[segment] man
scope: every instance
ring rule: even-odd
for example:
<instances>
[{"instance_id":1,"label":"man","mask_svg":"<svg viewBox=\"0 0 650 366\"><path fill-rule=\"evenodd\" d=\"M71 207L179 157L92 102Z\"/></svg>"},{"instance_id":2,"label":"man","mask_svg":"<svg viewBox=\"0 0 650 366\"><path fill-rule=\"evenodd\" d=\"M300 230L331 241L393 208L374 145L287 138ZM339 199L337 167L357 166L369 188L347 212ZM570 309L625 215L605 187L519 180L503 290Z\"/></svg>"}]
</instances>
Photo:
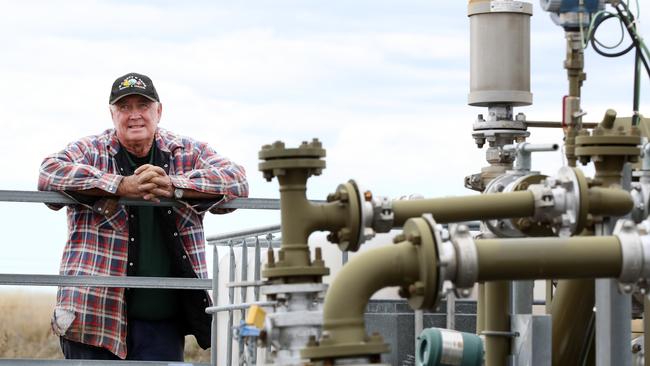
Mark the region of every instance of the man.
<instances>
[{"instance_id":1,"label":"man","mask_svg":"<svg viewBox=\"0 0 650 366\"><path fill-rule=\"evenodd\" d=\"M150 77L136 73L129 73L116 79L112 86L109 105L114 127L99 135L86 137L70 144L62 151L45 158L40 169L38 189L61 191L79 203L68 206L67 212L69 233L60 267L61 275L188 277L207 278L202 220L204 212L227 213L215 205L249 194L244 168L219 155L207 144L174 134L158 127L163 108ZM188 290L132 289L92 287L60 287L52 322L53 331L60 336L62 351L67 359L117 359L183 361L184 335L193 333L202 349L210 346L210 318L203 310L212 303L206 291ZM156 202L163 198L174 198L184 203L184 207L117 206L119 197L139 198ZM48 205L59 210L63 205Z\"/></svg>"}]
</instances>

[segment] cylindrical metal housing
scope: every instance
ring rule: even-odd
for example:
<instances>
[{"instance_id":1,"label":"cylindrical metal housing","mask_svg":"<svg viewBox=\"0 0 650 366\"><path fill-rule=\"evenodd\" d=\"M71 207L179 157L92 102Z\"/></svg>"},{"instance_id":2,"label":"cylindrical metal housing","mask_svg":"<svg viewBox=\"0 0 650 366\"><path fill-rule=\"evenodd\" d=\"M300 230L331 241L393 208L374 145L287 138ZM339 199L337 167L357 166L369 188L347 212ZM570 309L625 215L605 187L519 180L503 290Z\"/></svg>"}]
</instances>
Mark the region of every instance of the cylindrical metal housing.
<instances>
[{"instance_id":1,"label":"cylindrical metal housing","mask_svg":"<svg viewBox=\"0 0 650 366\"><path fill-rule=\"evenodd\" d=\"M446 329L434 328L427 328L417 337L416 344L416 361L418 365L427 366L443 366L448 365L471 366L481 366L483 363L483 343L478 335Z\"/></svg>"},{"instance_id":2,"label":"cylindrical metal housing","mask_svg":"<svg viewBox=\"0 0 650 366\"><path fill-rule=\"evenodd\" d=\"M469 1L468 14L470 21L470 92L468 98L468 104L474 106L487 106L503 104L514 106L523 106L532 104L532 94L530 90L530 17L532 13L532 4L519 1L505 0L494 0L490 1Z\"/></svg>"}]
</instances>

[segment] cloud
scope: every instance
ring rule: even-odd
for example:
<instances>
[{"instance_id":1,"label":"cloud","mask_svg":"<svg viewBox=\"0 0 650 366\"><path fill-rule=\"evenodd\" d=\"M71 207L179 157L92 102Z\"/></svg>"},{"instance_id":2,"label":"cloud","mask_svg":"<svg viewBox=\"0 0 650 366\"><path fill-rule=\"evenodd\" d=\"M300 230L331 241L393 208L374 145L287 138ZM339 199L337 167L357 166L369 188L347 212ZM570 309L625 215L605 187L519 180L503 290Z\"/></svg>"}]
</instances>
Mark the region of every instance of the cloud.
<instances>
[{"instance_id":1,"label":"cloud","mask_svg":"<svg viewBox=\"0 0 650 366\"><path fill-rule=\"evenodd\" d=\"M0 111L3 142L0 146L3 189L34 189L41 158L79 137L99 133L112 125L107 108L108 88L115 77L134 70L151 75L164 104L162 127L209 142L221 153L244 165L249 173L252 197L278 197L277 181L266 183L257 169L257 153L262 145L283 139L289 147L318 136L327 150L327 168L321 176L310 179L308 196L318 200L352 177L376 194L394 197L414 192L430 196L473 194L462 186L462 178L486 165L484 151L477 149L470 134L473 121L486 109L466 106L469 83L469 29L465 3L416 0L399 2L379 0L312 2L286 0L249 2L105 1L51 1L6 2L0 17L0 44L4 50L0 63ZM517 109L533 120L560 120L561 97L567 92L566 72L563 67L565 41L562 29L554 25L535 3L535 14L532 19L531 54L533 106ZM607 107L616 107L622 115L630 113L632 68L629 58L605 59L586 50L587 79L583 91L583 108L589 112L587 120L599 120ZM208 234L278 222L278 213L239 210L233 215L208 218ZM45 226L32 239L54 259L61 249L49 246L51 242L64 243L64 214L42 210L34 213L33 220ZM533 156L533 166L548 174L560 167L560 153L541 153ZM560 142L563 136L560 130L532 129L531 142ZM36 231L8 210L0 216L20 233ZM642 97L642 113L649 114L648 97ZM23 241L22 235L14 235L7 242ZM648 25L641 23L642 33L649 34ZM649 88L645 77L641 90Z\"/></svg>"}]
</instances>

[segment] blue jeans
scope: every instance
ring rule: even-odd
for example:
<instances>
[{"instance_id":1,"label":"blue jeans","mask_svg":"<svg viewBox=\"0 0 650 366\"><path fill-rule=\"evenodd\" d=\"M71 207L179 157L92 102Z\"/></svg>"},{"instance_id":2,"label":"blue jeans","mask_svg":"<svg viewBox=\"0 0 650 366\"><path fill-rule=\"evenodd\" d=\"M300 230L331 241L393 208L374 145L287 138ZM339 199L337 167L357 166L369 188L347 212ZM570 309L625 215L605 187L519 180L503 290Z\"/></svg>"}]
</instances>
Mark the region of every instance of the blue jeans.
<instances>
[{"instance_id":1,"label":"blue jeans","mask_svg":"<svg viewBox=\"0 0 650 366\"><path fill-rule=\"evenodd\" d=\"M152 361L184 361L184 337L179 330L175 322L171 321L148 321L132 319L128 320L127 337L127 360ZM84 344L66 339L61 336L60 341L62 350L66 359L85 359L108 360L119 360L119 358L111 352L104 348Z\"/></svg>"}]
</instances>

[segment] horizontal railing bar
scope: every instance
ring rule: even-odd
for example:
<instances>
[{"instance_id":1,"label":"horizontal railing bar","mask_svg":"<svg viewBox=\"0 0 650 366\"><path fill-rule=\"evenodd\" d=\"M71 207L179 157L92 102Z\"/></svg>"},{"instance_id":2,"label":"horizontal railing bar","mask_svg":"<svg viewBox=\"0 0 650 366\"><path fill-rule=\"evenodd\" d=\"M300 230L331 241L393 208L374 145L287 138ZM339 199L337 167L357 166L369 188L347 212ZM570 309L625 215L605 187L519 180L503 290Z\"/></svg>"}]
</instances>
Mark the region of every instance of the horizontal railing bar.
<instances>
[{"instance_id":1,"label":"horizontal railing bar","mask_svg":"<svg viewBox=\"0 0 650 366\"><path fill-rule=\"evenodd\" d=\"M226 283L226 287L230 288L231 287L237 288L246 287L251 287L262 286L268 284L268 282L264 281L244 281L242 282L232 282Z\"/></svg>"},{"instance_id":2,"label":"horizontal railing bar","mask_svg":"<svg viewBox=\"0 0 650 366\"><path fill-rule=\"evenodd\" d=\"M0 285L20 285L43 286L62 286L85 287L137 288L183 289L212 290L212 279L155 277L138 277L116 276L74 276L52 275L14 274L0 274Z\"/></svg>"},{"instance_id":3,"label":"horizontal railing bar","mask_svg":"<svg viewBox=\"0 0 650 366\"><path fill-rule=\"evenodd\" d=\"M162 362L160 361L124 361L118 360L114 361L102 360L65 360L61 359L57 360L49 359L0 359L0 365L8 365L29 366L33 365L37 366L50 365L73 366L98 366L102 365L129 366L171 366L175 365L190 366L209 366L209 363L196 363L173 361Z\"/></svg>"},{"instance_id":4,"label":"horizontal railing bar","mask_svg":"<svg viewBox=\"0 0 650 366\"><path fill-rule=\"evenodd\" d=\"M249 307L254 305L268 307L277 305L277 301L259 301L257 302L243 303L231 305L215 306L207 307L204 311L208 314L213 314L219 312L237 310L248 309Z\"/></svg>"},{"instance_id":5,"label":"horizontal railing bar","mask_svg":"<svg viewBox=\"0 0 650 366\"><path fill-rule=\"evenodd\" d=\"M9 202L26 202L39 203L62 204L73 204L77 202L59 192L51 191L31 191L9 190L0 190L0 201ZM221 208L244 209L259 209L280 210L280 199L256 198L238 198L218 206ZM160 202L155 202L131 198L120 198L118 203L122 205L143 206L181 207L184 205L176 200L166 199L161 199ZM325 201L310 201L314 203L321 203Z\"/></svg>"},{"instance_id":6,"label":"horizontal railing bar","mask_svg":"<svg viewBox=\"0 0 650 366\"><path fill-rule=\"evenodd\" d=\"M214 244L213 242L229 240L233 240L253 237L276 233L281 230L281 225L277 224L276 225L272 225L253 228L249 229L241 230L219 234L207 237L206 239L210 244Z\"/></svg>"}]
</instances>

